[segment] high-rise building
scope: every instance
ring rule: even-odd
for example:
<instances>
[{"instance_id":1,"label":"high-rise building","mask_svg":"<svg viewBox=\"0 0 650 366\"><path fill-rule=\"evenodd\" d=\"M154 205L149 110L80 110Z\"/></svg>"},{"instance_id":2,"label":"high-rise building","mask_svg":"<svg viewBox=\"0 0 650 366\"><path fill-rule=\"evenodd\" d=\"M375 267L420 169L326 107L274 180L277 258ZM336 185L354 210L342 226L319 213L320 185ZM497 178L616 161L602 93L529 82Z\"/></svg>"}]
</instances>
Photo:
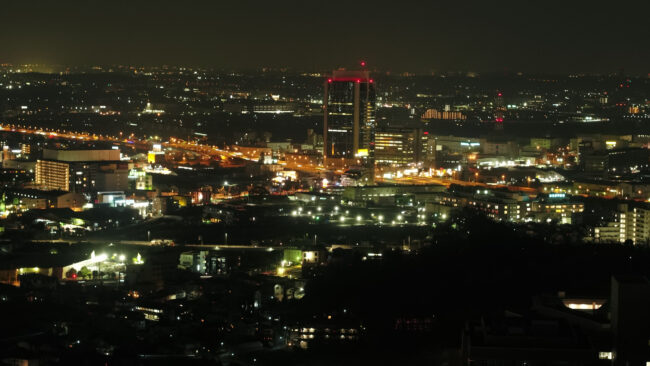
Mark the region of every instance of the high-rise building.
<instances>
[{"instance_id":1,"label":"high-rise building","mask_svg":"<svg viewBox=\"0 0 650 366\"><path fill-rule=\"evenodd\" d=\"M357 71L337 70L325 81L324 98L324 158L327 166L329 160L345 161L349 165L355 165L355 161L359 161L361 166L368 168L374 166L375 134L376 123L375 119L376 99L374 85L368 71Z\"/></svg>"},{"instance_id":2,"label":"high-rise building","mask_svg":"<svg viewBox=\"0 0 650 366\"><path fill-rule=\"evenodd\" d=\"M625 204L621 204L618 208L618 212L616 212L614 221L607 222L605 226L597 227L594 230L594 239L599 242L618 242L623 243L629 240L633 244L645 244L650 243L650 210L637 207L632 208Z\"/></svg>"},{"instance_id":3,"label":"high-rise building","mask_svg":"<svg viewBox=\"0 0 650 366\"><path fill-rule=\"evenodd\" d=\"M503 124L506 109L502 92L498 92L496 98L495 96L494 105L494 119L496 123L496 127L498 128L502 128L503 127L502 122Z\"/></svg>"},{"instance_id":4,"label":"high-rise building","mask_svg":"<svg viewBox=\"0 0 650 366\"><path fill-rule=\"evenodd\" d=\"M40 186L48 190L55 190L70 191L70 179L69 164L66 162L43 160L38 160L35 167L35 183Z\"/></svg>"}]
</instances>

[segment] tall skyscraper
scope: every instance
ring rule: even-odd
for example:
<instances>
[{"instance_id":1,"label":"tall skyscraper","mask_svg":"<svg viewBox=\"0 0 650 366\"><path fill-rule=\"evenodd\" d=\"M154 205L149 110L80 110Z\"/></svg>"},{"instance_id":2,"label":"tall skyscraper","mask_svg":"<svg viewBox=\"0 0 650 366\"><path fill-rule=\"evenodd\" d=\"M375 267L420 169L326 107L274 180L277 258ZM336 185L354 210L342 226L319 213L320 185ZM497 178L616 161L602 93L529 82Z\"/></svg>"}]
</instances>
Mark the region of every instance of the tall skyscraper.
<instances>
[{"instance_id":1,"label":"tall skyscraper","mask_svg":"<svg viewBox=\"0 0 650 366\"><path fill-rule=\"evenodd\" d=\"M338 165L342 162L349 167L355 165L365 168L374 167L375 130L376 126L375 113L375 106L376 98L373 80L371 79L368 71L357 71L337 70L325 81L324 100L324 159L327 167L333 164Z\"/></svg>"},{"instance_id":2,"label":"tall skyscraper","mask_svg":"<svg viewBox=\"0 0 650 366\"><path fill-rule=\"evenodd\" d=\"M498 129L502 129L504 120L505 114L506 109L502 92L498 92L495 98L494 103L494 115L495 127Z\"/></svg>"}]
</instances>

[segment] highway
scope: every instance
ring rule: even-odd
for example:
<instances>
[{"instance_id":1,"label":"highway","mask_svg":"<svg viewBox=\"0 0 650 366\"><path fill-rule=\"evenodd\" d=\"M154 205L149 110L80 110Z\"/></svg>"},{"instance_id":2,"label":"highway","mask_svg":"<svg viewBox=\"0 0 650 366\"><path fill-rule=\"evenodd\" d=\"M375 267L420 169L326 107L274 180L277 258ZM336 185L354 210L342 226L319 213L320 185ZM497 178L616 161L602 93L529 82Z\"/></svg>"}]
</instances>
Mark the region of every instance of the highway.
<instances>
[{"instance_id":1,"label":"highway","mask_svg":"<svg viewBox=\"0 0 650 366\"><path fill-rule=\"evenodd\" d=\"M153 244L149 241L123 240L116 240L80 238L81 239L55 239L51 240L47 239L39 240L30 240L34 243L49 244L89 244L106 245L110 244L119 245L142 246L151 247L164 247L159 244ZM181 248L194 248L214 250L251 250L272 252L277 250L291 249L295 247L285 246L264 246L248 245L234 244L214 243L204 244L178 244L168 247Z\"/></svg>"},{"instance_id":2,"label":"highway","mask_svg":"<svg viewBox=\"0 0 650 366\"><path fill-rule=\"evenodd\" d=\"M127 146L132 146L142 150L151 150L153 145L159 143L163 146L183 150L200 153L214 157L218 157L224 160L230 159L257 160L258 158L246 156L241 154L219 149L215 146L185 142L171 137L170 142L163 142L144 140L138 139L132 136L127 138L107 135L99 135L86 132L76 132L56 129L56 130L28 126L4 124L0 123L0 131L14 132L24 134L38 135L55 139L63 139L85 141L96 141L109 142Z\"/></svg>"},{"instance_id":3,"label":"highway","mask_svg":"<svg viewBox=\"0 0 650 366\"><path fill-rule=\"evenodd\" d=\"M254 153L249 151L237 152L221 149L216 146L189 142L172 137L166 142L143 140L132 137L127 138L114 136L93 134L86 132L75 132L63 130L53 130L28 126L0 124L0 131L9 131L18 133L38 135L53 138L87 141L105 141L127 146L133 146L142 150L151 150L153 144L160 144L165 147L207 155L213 158L217 158L230 166L240 166L244 164L234 164L232 160L258 161L260 157L259 153ZM489 188L507 188L514 191L531 192L536 192L536 190L528 187L497 185L488 185L484 183L458 180L450 178L414 176L407 176L399 178L388 178L376 177L376 183L415 185L428 185L433 184L449 186L453 184ZM287 162L283 164L286 168L311 174L317 174L329 171L321 166L314 165L308 162L302 163L291 163Z\"/></svg>"}]
</instances>

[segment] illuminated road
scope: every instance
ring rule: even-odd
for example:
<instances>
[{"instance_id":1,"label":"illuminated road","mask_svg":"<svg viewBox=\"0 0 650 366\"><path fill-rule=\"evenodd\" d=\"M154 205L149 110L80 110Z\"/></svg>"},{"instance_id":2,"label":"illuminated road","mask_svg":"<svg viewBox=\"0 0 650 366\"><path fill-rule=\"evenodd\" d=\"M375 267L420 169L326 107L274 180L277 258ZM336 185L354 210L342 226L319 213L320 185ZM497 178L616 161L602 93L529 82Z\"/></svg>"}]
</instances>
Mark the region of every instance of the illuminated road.
<instances>
[{"instance_id":1,"label":"illuminated road","mask_svg":"<svg viewBox=\"0 0 650 366\"><path fill-rule=\"evenodd\" d=\"M432 185L430 184L443 185L447 187L453 184L468 187L478 187L490 189L494 189L505 188L511 191L531 193L537 193L537 189L526 187L510 185L494 184L489 185L484 183L468 181L464 181L450 178L436 177L414 177L406 176L408 177L386 179L384 178L376 178L376 183L382 183L406 185Z\"/></svg>"},{"instance_id":2,"label":"illuminated road","mask_svg":"<svg viewBox=\"0 0 650 366\"><path fill-rule=\"evenodd\" d=\"M76 132L57 129L57 130L18 125L0 124L0 131L14 132L23 134L38 135L55 139L63 139L85 141L96 141L109 142L128 146L132 146L142 150L151 150L153 144L159 143L163 146L183 150L200 153L214 157L218 157L223 160L231 159L256 160L260 158L246 156L241 154L219 149L215 146L192 143L185 142L181 140L171 139L170 142L162 142L136 139L133 135L128 138L99 134L93 134L85 132Z\"/></svg>"},{"instance_id":3,"label":"illuminated road","mask_svg":"<svg viewBox=\"0 0 650 366\"><path fill-rule=\"evenodd\" d=\"M93 134L85 132L76 132L57 129L57 130L48 129L29 126L14 125L4 124L0 124L0 131L6 131L27 134L38 135L51 138L55 138L84 141L101 141L119 143L144 148L142 149L150 148L152 143L142 140L97 134Z\"/></svg>"},{"instance_id":4,"label":"illuminated road","mask_svg":"<svg viewBox=\"0 0 650 366\"><path fill-rule=\"evenodd\" d=\"M233 151L220 149L216 146L193 143L174 138L166 142L162 142L136 139L132 135L128 138L114 136L93 134L85 132L77 132L45 129L27 126L0 124L0 131L8 131L25 134L41 135L45 137L86 141L105 141L138 148L144 150L150 150L153 144L160 144L165 147L207 155L231 166L243 166L232 162L237 160L244 161L259 161L260 155L257 148L250 151ZM433 184L449 186L453 184L468 186L490 188L501 188L506 187L512 191L536 192L536 190L528 187L497 185L488 185L484 183L465 181L449 178L438 177L406 176L405 177L388 179L379 177L375 179L377 183L412 185L429 185ZM329 171L323 167L307 162L302 163L288 162L281 163L285 168L312 174L317 174Z\"/></svg>"},{"instance_id":5,"label":"illuminated road","mask_svg":"<svg viewBox=\"0 0 650 366\"><path fill-rule=\"evenodd\" d=\"M125 240L111 240L103 239L81 238L79 239L56 239L50 240L46 239L36 240L30 240L34 243L49 244L59 244L63 243L70 244L84 244L107 245L111 244L116 245L142 246L153 247L185 248L184 247L198 248L216 250L248 250L272 252L277 250L294 249L297 247L289 246L262 246L250 245L228 244L221 243L207 244L177 244L173 246L162 246L159 244L153 244L149 241Z\"/></svg>"},{"instance_id":6,"label":"illuminated road","mask_svg":"<svg viewBox=\"0 0 650 366\"><path fill-rule=\"evenodd\" d=\"M395 184L414 185L427 185L432 184L449 186L455 184L465 186L490 187L501 187L499 186L488 186L487 184L476 182L471 182L459 180L449 178L435 177L431 177L408 176L400 178L376 178L376 182L381 183Z\"/></svg>"}]
</instances>

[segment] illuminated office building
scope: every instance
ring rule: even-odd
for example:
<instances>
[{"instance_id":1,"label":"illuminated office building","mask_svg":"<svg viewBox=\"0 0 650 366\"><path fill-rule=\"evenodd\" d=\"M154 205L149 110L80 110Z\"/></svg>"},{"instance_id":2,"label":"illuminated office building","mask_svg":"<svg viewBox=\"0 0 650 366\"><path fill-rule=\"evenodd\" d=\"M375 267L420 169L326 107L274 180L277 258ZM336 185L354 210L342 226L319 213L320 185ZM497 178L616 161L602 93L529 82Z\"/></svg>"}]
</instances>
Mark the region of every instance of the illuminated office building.
<instances>
[{"instance_id":1,"label":"illuminated office building","mask_svg":"<svg viewBox=\"0 0 650 366\"><path fill-rule=\"evenodd\" d=\"M494 105L494 119L497 124L498 127L502 127L502 123L504 120L506 108L505 105L503 95L501 92L498 92L496 98L495 96Z\"/></svg>"},{"instance_id":2,"label":"illuminated office building","mask_svg":"<svg viewBox=\"0 0 650 366\"><path fill-rule=\"evenodd\" d=\"M337 70L325 81L324 100L324 155L325 161L336 159L347 161L353 166L355 161L360 161L362 166L367 167L374 166L375 140L375 103L376 99L374 85L368 71L357 71Z\"/></svg>"},{"instance_id":3,"label":"illuminated office building","mask_svg":"<svg viewBox=\"0 0 650 366\"><path fill-rule=\"evenodd\" d=\"M403 165L414 164L424 161L427 153L427 148L428 136L424 134L421 129L397 128L387 128L376 132L375 155L375 160L377 164Z\"/></svg>"},{"instance_id":4,"label":"illuminated office building","mask_svg":"<svg viewBox=\"0 0 650 366\"><path fill-rule=\"evenodd\" d=\"M64 150L43 149L43 159L36 162L35 183L47 190L55 189L80 193L85 193L100 190L128 190L128 182L129 162L122 162L119 150L110 149Z\"/></svg>"},{"instance_id":5,"label":"illuminated office building","mask_svg":"<svg viewBox=\"0 0 650 366\"><path fill-rule=\"evenodd\" d=\"M437 109L427 109L421 116L422 119L431 119L454 120L466 120L467 118L462 112L456 111L450 111L446 110L442 111L438 111Z\"/></svg>"}]
</instances>

